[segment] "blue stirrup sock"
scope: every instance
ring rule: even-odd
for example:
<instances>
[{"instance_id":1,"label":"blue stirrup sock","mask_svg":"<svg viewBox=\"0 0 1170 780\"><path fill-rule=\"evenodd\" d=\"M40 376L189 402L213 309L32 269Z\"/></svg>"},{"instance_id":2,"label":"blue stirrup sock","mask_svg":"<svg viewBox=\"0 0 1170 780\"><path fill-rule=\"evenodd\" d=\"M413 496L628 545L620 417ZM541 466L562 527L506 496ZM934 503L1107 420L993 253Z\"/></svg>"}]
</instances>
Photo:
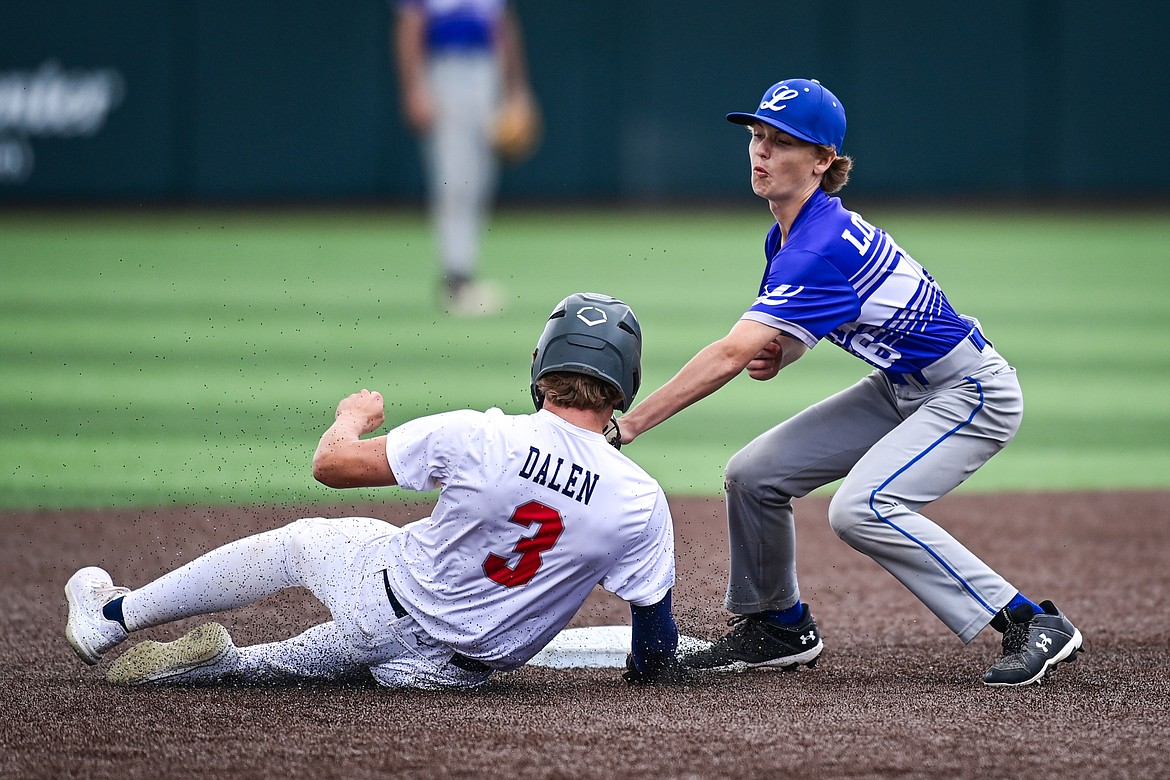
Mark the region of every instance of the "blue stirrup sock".
<instances>
[{"instance_id":1,"label":"blue stirrup sock","mask_svg":"<svg viewBox=\"0 0 1170 780\"><path fill-rule=\"evenodd\" d=\"M796 604L784 610L766 610L759 613L761 617L769 622L777 625L790 626L799 623L803 616L804 610L803 603L799 601Z\"/></svg>"},{"instance_id":2,"label":"blue stirrup sock","mask_svg":"<svg viewBox=\"0 0 1170 780\"><path fill-rule=\"evenodd\" d=\"M102 609L103 616L107 619L119 623L125 630L126 628L122 607L123 597L118 597L105 604Z\"/></svg>"},{"instance_id":3,"label":"blue stirrup sock","mask_svg":"<svg viewBox=\"0 0 1170 780\"><path fill-rule=\"evenodd\" d=\"M1015 615L1017 612L1017 608L1026 605L1032 609L1033 614L1037 614L1043 611L1039 606L1027 598L1021 593L1017 593L1015 597L1008 603L1006 608Z\"/></svg>"}]
</instances>

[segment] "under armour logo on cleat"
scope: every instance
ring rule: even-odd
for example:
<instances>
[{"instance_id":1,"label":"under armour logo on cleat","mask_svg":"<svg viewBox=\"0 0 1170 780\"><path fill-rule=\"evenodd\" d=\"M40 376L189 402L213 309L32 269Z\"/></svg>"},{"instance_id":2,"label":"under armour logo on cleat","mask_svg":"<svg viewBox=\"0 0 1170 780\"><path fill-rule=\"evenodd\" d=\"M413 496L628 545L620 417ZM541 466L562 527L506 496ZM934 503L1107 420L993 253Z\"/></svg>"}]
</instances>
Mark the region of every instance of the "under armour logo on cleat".
<instances>
[{"instance_id":1,"label":"under armour logo on cleat","mask_svg":"<svg viewBox=\"0 0 1170 780\"><path fill-rule=\"evenodd\" d=\"M1049 647L1052 643L1052 639L1048 637L1045 633L1040 633L1038 642L1035 642L1035 646L1045 653L1048 652Z\"/></svg>"},{"instance_id":2,"label":"under armour logo on cleat","mask_svg":"<svg viewBox=\"0 0 1170 780\"><path fill-rule=\"evenodd\" d=\"M807 644L815 640L815 632L811 631L807 634L799 637L802 643L803 644Z\"/></svg>"}]
</instances>

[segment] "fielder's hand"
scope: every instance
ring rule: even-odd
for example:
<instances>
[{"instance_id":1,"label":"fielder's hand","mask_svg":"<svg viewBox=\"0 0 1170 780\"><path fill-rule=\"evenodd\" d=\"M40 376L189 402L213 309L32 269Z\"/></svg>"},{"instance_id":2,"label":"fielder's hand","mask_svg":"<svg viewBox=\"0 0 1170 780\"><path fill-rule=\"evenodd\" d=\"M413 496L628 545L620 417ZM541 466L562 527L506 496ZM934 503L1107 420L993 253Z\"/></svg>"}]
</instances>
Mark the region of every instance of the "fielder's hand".
<instances>
[{"instance_id":1,"label":"fielder's hand","mask_svg":"<svg viewBox=\"0 0 1170 780\"><path fill-rule=\"evenodd\" d=\"M760 381L766 381L776 376L780 369L782 357L782 349L778 339L765 345L747 365L747 372L751 378Z\"/></svg>"}]
</instances>

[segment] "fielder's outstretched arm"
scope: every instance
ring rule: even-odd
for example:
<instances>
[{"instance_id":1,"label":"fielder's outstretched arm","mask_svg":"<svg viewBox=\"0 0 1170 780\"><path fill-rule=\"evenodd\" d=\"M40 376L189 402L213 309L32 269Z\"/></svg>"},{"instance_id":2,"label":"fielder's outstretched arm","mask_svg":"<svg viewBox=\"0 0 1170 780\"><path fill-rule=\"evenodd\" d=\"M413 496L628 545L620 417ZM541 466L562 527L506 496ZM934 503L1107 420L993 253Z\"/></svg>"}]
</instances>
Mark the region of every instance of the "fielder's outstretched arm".
<instances>
[{"instance_id":1,"label":"fielder's outstretched arm","mask_svg":"<svg viewBox=\"0 0 1170 780\"><path fill-rule=\"evenodd\" d=\"M335 488L373 487L396 485L396 478L388 464L386 436L366 439L360 437L378 429L384 423L384 407L382 394L364 390L341 400L337 408L335 421L322 435L313 458L312 466L314 478L325 485Z\"/></svg>"},{"instance_id":2,"label":"fielder's outstretched arm","mask_svg":"<svg viewBox=\"0 0 1170 780\"><path fill-rule=\"evenodd\" d=\"M705 347L670 380L619 419L623 445L633 441L637 436L664 421L683 409L716 391L752 364L758 364L751 374L761 379L773 377L777 371L803 354L804 344L785 336L777 329L752 320L740 320L725 337ZM768 355L772 344L781 344L786 355L776 349L773 361L776 367L769 376L764 376L768 371L759 362L769 360Z\"/></svg>"}]
</instances>

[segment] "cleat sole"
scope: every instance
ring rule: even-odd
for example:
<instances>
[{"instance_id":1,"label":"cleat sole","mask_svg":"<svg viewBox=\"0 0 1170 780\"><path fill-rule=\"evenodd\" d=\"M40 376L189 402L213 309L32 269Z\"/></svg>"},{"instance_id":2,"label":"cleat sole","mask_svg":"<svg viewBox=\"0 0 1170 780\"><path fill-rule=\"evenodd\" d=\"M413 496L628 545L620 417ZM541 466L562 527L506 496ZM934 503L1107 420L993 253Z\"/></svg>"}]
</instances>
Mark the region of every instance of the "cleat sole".
<instances>
[{"instance_id":1,"label":"cleat sole","mask_svg":"<svg viewBox=\"0 0 1170 780\"><path fill-rule=\"evenodd\" d=\"M219 623L207 623L172 642L145 641L127 651L114 662L106 676L107 682L118 685L133 685L200 682L200 671L212 670L235 657L237 651L226 630Z\"/></svg>"}]
</instances>

